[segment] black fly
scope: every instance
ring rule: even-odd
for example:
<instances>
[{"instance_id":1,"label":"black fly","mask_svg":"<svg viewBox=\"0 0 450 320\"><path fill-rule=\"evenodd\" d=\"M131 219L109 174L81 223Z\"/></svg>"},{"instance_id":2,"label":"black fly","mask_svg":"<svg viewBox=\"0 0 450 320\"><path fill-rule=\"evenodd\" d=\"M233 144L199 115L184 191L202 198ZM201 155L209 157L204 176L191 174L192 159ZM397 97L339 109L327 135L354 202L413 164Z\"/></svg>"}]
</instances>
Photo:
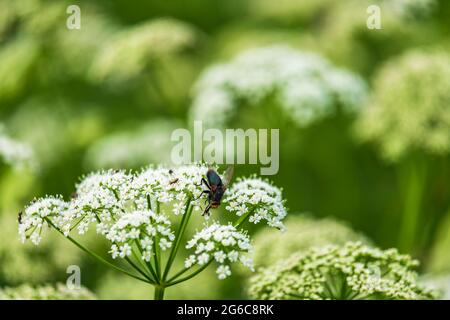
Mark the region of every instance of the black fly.
<instances>
[{"instance_id":1,"label":"black fly","mask_svg":"<svg viewBox=\"0 0 450 320\"><path fill-rule=\"evenodd\" d=\"M232 177L234 172L234 166L229 166L226 171L224 175L224 182L213 168L209 168L206 174L207 182L203 177L201 181L207 188L207 190L203 190L199 197L204 194L208 194L208 199L207 197L208 204L201 215L209 214L209 210L212 208L218 208L223 195L227 188Z\"/></svg>"}]
</instances>

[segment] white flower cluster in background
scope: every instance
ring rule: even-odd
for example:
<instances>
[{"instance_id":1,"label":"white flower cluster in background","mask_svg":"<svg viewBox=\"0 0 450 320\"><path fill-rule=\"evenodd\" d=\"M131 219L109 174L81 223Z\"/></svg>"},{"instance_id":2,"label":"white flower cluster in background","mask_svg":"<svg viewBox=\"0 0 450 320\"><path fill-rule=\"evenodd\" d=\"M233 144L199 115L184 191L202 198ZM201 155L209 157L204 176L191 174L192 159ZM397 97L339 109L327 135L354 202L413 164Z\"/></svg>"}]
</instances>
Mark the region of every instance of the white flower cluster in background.
<instances>
[{"instance_id":1,"label":"white flower cluster in background","mask_svg":"<svg viewBox=\"0 0 450 320\"><path fill-rule=\"evenodd\" d=\"M394 1L385 1L385 4L391 8L399 15L403 18L410 19L421 17L425 17L429 16L438 4L436 0L398 0Z\"/></svg>"},{"instance_id":2,"label":"white flower cluster in background","mask_svg":"<svg viewBox=\"0 0 450 320\"><path fill-rule=\"evenodd\" d=\"M265 19L285 21L303 21L301 20L311 21L315 17L322 15L326 15L335 10L336 5L344 5L354 9L353 14L357 13L359 8L366 8L371 5L379 5L382 9L383 14L394 14L402 18L408 18L427 17L438 4L436 0L342 0L338 2L331 0L300 1L296 0L282 0L277 2L269 0L250 0L249 4L252 14L258 17Z\"/></svg>"},{"instance_id":3,"label":"white flower cluster in background","mask_svg":"<svg viewBox=\"0 0 450 320\"><path fill-rule=\"evenodd\" d=\"M241 54L230 62L213 66L209 68L202 74L195 87L193 104L191 108L190 119L201 120L211 126L224 126L236 113L238 108L243 101L249 104L256 105L269 96L273 96L288 116L290 116L298 126L303 127L337 112L338 105L346 112L354 112L362 106L367 91L365 82L358 76L348 71L337 68L324 59L317 55L298 51L288 47L279 45L270 47L251 49Z\"/></svg>"},{"instance_id":4,"label":"white flower cluster in background","mask_svg":"<svg viewBox=\"0 0 450 320\"><path fill-rule=\"evenodd\" d=\"M0 123L0 158L2 158L5 163L15 168L21 168L29 166L33 166L33 151L31 147L26 144L11 138L5 133L3 128Z\"/></svg>"},{"instance_id":5,"label":"white flower cluster in background","mask_svg":"<svg viewBox=\"0 0 450 320\"><path fill-rule=\"evenodd\" d=\"M255 267L266 267L286 258L297 252L304 252L313 247L322 246L331 244L338 245L343 245L347 242L352 241L358 241L371 246L371 241L362 234L353 230L348 224L333 218L316 218L308 214L302 214L300 215L291 215L283 221L287 230L281 234L276 230L264 228L259 231L253 236L254 256Z\"/></svg>"},{"instance_id":6,"label":"white flower cluster in background","mask_svg":"<svg viewBox=\"0 0 450 320\"><path fill-rule=\"evenodd\" d=\"M264 220L270 226L281 230L285 229L282 221L285 217L287 213L280 189L261 179L254 177L249 179L239 180L234 184L232 186L224 199L224 203L226 204L226 208L229 212L234 213L238 216L242 216L250 211L249 221L256 224Z\"/></svg>"},{"instance_id":7,"label":"white flower cluster in background","mask_svg":"<svg viewBox=\"0 0 450 320\"><path fill-rule=\"evenodd\" d=\"M435 298L435 293L421 286L418 281L418 275L414 270L418 265L418 261L414 260L409 256L399 254L396 249L382 250L366 246L359 242L349 242L344 245L330 245L312 248L305 252L294 254L287 259L283 260L268 268L263 269L255 276L251 280L249 292L252 297L259 299L341 299L345 300L360 299L431 299Z\"/></svg>"},{"instance_id":8,"label":"white flower cluster in background","mask_svg":"<svg viewBox=\"0 0 450 320\"><path fill-rule=\"evenodd\" d=\"M73 197L67 202L60 197L49 197L37 199L26 208L20 218L19 233L23 241L30 239L34 244L38 244L47 226L55 227L68 237L75 229L79 235L86 234L92 224L97 232L111 242L111 248L109 252L113 258L127 258L133 255L148 263L152 258L156 247L164 251L172 247L176 238L172 227L177 220L192 212L201 217L201 204L205 198L199 197L203 189L200 182L209 168L201 164L177 167L170 169L163 167L149 167L137 172L128 172L121 170L102 171L85 176L77 186ZM230 263L239 261L245 266L252 268L252 259L242 254L250 252L250 237L240 229L242 224L234 223L240 227L213 223L197 233L187 244L187 248L195 249L195 253L186 260L186 266L203 265L213 259L220 265L216 272L221 280L230 274ZM268 183L253 177L249 179L243 179L224 193L229 195L227 207L238 219L245 214L253 224L265 219L268 224L277 228L282 228L282 220L286 214L280 190ZM233 197L231 193L236 193L238 197Z\"/></svg>"},{"instance_id":9,"label":"white flower cluster in background","mask_svg":"<svg viewBox=\"0 0 450 320\"><path fill-rule=\"evenodd\" d=\"M181 126L178 123L161 119L153 121L133 130L113 133L97 141L88 149L85 161L88 167L96 169L109 168L133 168L152 163L161 163L170 164L170 152L173 145L170 139L172 132Z\"/></svg>"},{"instance_id":10,"label":"white flower cluster in background","mask_svg":"<svg viewBox=\"0 0 450 320\"><path fill-rule=\"evenodd\" d=\"M0 289L0 300L92 300L96 299L96 296L86 288L82 287L78 289L70 289L65 285L61 283L57 283L56 285L30 286L28 283L17 287L8 287Z\"/></svg>"},{"instance_id":11,"label":"white flower cluster in background","mask_svg":"<svg viewBox=\"0 0 450 320\"><path fill-rule=\"evenodd\" d=\"M252 249L249 236L245 233L237 230L233 225L222 225L214 222L213 224L196 233L192 239L187 243L186 248L195 250L194 254L190 255L185 262L185 267L189 267L195 264L203 265L209 262L213 258L219 265L216 271L218 278L222 280L231 275L229 263L233 263L239 261L245 266L253 270L253 264L252 259L241 253L247 253Z\"/></svg>"},{"instance_id":12,"label":"white flower cluster in background","mask_svg":"<svg viewBox=\"0 0 450 320\"><path fill-rule=\"evenodd\" d=\"M438 294L438 298L441 300L450 300L450 274L446 273L440 273L442 274L437 273L439 274L425 274L425 275L421 277L420 281L423 285L431 288L437 292Z\"/></svg>"},{"instance_id":13,"label":"white flower cluster in background","mask_svg":"<svg viewBox=\"0 0 450 320\"><path fill-rule=\"evenodd\" d=\"M92 78L98 81L102 81L106 79L112 79L118 81L126 81L139 75L148 68L155 59L160 59L194 47L197 41L197 31L188 24L182 22L174 19L161 18L149 21L115 34L109 41L109 45L102 49L94 60L90 71Z\"/></svg>"},{"instance_id":14,"label":"white flower cluster in background","mask_svg":"<svg viewBox=\"0 0 450 320\"><path fill-rule=\"evenodd\" d=\"M357 131L363 140L373 142L378 146L383 156L391 161L397 161L412 153L417 152L446 156L450 151L450 55L443 52L433 52L412 50L405 53L392 61L387 62L378 73L374 81L374 88L373 97L369 105L360 115L357 125Z\"/></svg>"}]
</instances>

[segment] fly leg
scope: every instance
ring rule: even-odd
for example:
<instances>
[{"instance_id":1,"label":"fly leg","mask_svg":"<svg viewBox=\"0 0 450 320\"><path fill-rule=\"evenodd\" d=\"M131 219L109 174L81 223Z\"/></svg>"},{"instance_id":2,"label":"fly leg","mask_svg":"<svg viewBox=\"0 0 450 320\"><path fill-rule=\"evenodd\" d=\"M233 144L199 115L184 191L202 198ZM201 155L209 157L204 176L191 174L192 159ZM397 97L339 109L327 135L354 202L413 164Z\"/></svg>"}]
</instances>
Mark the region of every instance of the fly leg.
<instances>
[{"instance_id":1,"label":"fly leg","mask_svg":"<svg viewBox=\"0 0 450 320\"><path fill-rule=\"evenodd\" d=\"M209 214L209 211L211 207L211 204L208 204L206 208L204 210L202 214L203 217L205 214Z\"/></svg>"},{"instance_id":2,"label":"fly leg","mask_svg":"<svg viewBox=\"0 0 450 320\"><path fill-rule=\"evenodd\" d=\"M208 194L208 195L212 192L209 190L203 190L198 197L194 199L194 201L198 200L203 194Z\"/></svg>"},{"instance_id":3,"label":"fly leg","mask_svg":"<svg viewBox=\"0 0 450 320\"><path fill-rule=\"evenodd\" d=\"M207 181L203 178L202 177L201 182L200 184L195 184L195 186L201 186L203 183L210 191L211 189L211 187Z\"/></svg>"}]
</instances>

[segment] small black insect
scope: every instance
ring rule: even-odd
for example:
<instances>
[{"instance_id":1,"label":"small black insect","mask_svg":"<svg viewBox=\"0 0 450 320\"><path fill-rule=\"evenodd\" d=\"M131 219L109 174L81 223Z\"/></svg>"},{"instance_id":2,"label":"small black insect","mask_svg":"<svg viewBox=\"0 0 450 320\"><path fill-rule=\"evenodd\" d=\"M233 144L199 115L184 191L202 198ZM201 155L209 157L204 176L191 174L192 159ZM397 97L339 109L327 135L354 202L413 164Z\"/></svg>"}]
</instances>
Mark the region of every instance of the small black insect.
<instances>
[{"instance_id":1,"label":"small black insect","mask_svg":"<svg viewBox=\"0 0 450 320\"><path fill-rule=\"evenodd\" d=\"M234 166L229 166L226 171L224 175L224 182L215 170L211 168L208 169L206 175L208 182L202 177L201 181L207 188L207 190L203 190L199 197L204 194L208 194L207 200L208 204L201 215L209 214L209 210L212 208L218 208L221 200L230 182L234 172Z\"/></svg>"},{"instance_id":2,"label":"small black insect","mask_svg":"<svg viewBox=\"0 0 450 320\"><path fill-rule=\"evenodd\" d=\"M18 214L18 223L21 224L22 222L22 214L23 214L21 210Z\"/></svg>"},{"instance_id":3,"label":"small black insect","mask_svg":"<svg viewBox=\"0 0 450 320\"><path fill-rule=\"evenodd\" d=\"M170 186L171 185L176 183L180 180L177 178L174 179L169 182ZM170 175L174 175L172 174L174 173L172 169L170 169L169 172Z\"/></svg>"}]
</instances>

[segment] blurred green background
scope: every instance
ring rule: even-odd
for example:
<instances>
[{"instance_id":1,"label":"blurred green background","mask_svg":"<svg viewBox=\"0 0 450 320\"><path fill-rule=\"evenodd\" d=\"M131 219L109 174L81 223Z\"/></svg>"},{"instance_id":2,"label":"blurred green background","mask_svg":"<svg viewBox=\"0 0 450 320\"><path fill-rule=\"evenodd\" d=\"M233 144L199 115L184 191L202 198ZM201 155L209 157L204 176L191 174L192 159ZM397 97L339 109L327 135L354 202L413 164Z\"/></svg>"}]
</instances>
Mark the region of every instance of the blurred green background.
<instances>
[{"instance_id":1,"label":"blurred green background","mask_svg":"<svg viewBox=\"0 0 450 320\"><path fill-rule=\"evenodd\" d=\"M223 120L222 126L246 128L280 128L280 171L271 180L283 188L290 216L310 211L314 216L340 219L382 248L395 247L418 258L424 273L450 273L450 2L442 0L340 1L258 0L84 1L0 0L0 287L66 281L66 265L77 264L82 268L82 283L101 298L150 298L153 289L102 268L55 233L40 247L20 244L17 233L17 214L32 198L49 194L60 194L69 198L80 175L101 168L136 168L151 163L170 163L170 134L177 127L191 128L196 111L206 109L207 118L222 119L220 103L208 100L195 110L196 99L215 84L199 82L214 65L233 62L237 56L253 48L280 46L301 54L312 53L326 60L325 75L334 67L360 79L364 92L352 112L345 112L347 105L336 94L352 95L354 88L337 81L334 86L340 88L326 105L337 110L305 125L292 124L295 105L288 110L275 95L289 83L277 82L275 91L254 101L247 92L238 90L239 75L232 74L216 86L233 97L234 113ZM244 298L240 276L218 282L212 270L168 293L168 298ZM66 8L73 3L81 7L81 30L68 30ZM380 5L382 29L370 30L366 25L370 4ZM236 168L237 176L260 172L257 165L241 165ZM107 244L91 241L93 247L102 250ZM259 65L247 66L258 77ZM8 148L16 150L19 156L8 156ZM263 68L272 61L270 57L260 63ZM265 89L255 86L254 92Z\"/></svg>"}]
</instances>

